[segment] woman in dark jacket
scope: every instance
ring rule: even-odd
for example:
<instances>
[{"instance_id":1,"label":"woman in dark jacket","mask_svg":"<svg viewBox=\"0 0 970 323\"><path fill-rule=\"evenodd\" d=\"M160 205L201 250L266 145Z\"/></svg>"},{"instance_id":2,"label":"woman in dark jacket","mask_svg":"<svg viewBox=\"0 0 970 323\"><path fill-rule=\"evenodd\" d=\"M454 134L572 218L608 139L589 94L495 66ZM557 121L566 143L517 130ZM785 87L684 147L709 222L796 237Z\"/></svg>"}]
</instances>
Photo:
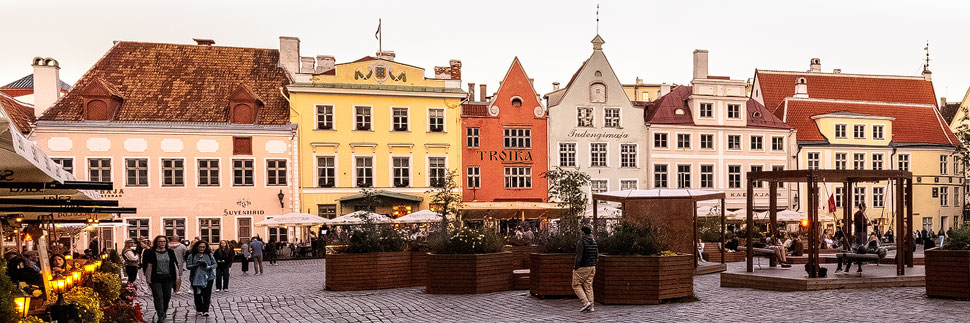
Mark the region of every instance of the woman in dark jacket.
<instances>
[{"instance_id":1,"label":"woman in dark jacket","mask_svg":"<svg viewBox=\"0 0 970 323\"><path fill-rule=\"evenodd\" d=\"M221 241L218 249L215 253L215 257L217 265L216 278L216 291L228 291L229 278L231 265L232 265L235 254L233 249L227 240Z\"/></svg>"},{"instance_id":2,"label":"woman in dark jacket","mask_svg":"<svg viewBox=\"0 0 970 323\"><path fill-rule=\"evenodd\" d=\"M275 241L275 239L271 239L266 245L264 252L265 254L265 258L269 261L270 265L275 265L278 253L278 249L279 249L278 245Z\"/></svg>"},{"instance_id":3,"label":"woman in dark jacket","mask_svg":"<svg viewBox=\"0 0 970 323\"><path fill-rule=\"evenodd\" d=\"M181 266L177 263L180 261L173 251L167 247L168 243L168 239L162 235L158 235L153 241L152 249L146 249L142 257L142 262L144 269L144 274L147 282L151 289L155 308L157 315L157 322L164 322L166 318L168 307L173 289L177 291L181 284L180 275L178 271Z\"/></svg>"}]
</instances>

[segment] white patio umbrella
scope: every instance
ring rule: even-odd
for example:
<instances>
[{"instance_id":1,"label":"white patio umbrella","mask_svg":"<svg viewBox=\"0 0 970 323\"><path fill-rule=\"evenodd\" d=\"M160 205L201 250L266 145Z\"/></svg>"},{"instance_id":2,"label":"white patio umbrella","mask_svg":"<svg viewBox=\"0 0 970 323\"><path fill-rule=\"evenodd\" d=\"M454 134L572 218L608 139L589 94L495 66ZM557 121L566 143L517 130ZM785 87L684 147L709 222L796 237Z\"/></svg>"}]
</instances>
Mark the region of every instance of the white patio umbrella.
<instances>
[{"instance_id":1,"label":"white patio umbrella","mask_svg":"<svg viewBox=\"0 0 970 323\"><path fill-rule=\"evenodd\" d=\"M392 222L391 218L385 215L364 211L355 211L327 221L328 224L335 225L346 225L363 224L365 223L364 218L370 219L377 223L387 223Z\"/></svg>"},{"instance_id":2,"label":"white patio umbrella","mask_svg":"<svg viewBox=\"0 0 970 323\"><path fill-rule=\"evenodd\" d=\"M602 204L598 206L597 213L598 218L618 218L622 217L622 211L617 207L607 204ZM584 213L584 217L592 218L593 214L593 209L588 207Z\"/></svg>"},{"instance_id":3,"label":"white patio umbrella","mask_svg":"<svg viewBox=\"0 0 970 323\"><path fill-rule=\"evenodd\" d=\"M440 213L428 210L419 210L421 211L414 212L401 217L394 220L393 221L397 223L436 223L441 221L441 217ZM451 218L449 215L449 221Z\"/></svg>"},{"instance_id":4,"label":"white patio umbrella","mask_svg":"<svg viewBox=\"0 0 970 323\"><path fill-rule=\"evenodd\" d=\"M329 220L315 215L304 213L288 213L282 215L276 216L256 223L257 226L268 226L272 227L281 226L313 226L327 224Z\"/></svg>"}]
</instances>

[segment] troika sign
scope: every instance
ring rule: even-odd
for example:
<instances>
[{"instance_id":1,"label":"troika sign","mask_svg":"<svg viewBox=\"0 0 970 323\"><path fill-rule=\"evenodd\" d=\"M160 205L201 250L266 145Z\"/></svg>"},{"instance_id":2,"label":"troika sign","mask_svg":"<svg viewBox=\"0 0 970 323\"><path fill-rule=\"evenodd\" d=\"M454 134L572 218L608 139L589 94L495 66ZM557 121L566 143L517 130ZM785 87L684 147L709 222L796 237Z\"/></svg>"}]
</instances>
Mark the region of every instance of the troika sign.
<instances>
[{"instance_id":1,"label":"troika sign","mask_svg":"<svg viewBox=\"0 0 970 323\"><path fill-rule=\"evenodd\" d=\"M486 151L478 151L479 160L484 161L500 161L523 162L533 162L532 152L528 150L515 150L493 151Z\"/></svg>"}]
</instances>

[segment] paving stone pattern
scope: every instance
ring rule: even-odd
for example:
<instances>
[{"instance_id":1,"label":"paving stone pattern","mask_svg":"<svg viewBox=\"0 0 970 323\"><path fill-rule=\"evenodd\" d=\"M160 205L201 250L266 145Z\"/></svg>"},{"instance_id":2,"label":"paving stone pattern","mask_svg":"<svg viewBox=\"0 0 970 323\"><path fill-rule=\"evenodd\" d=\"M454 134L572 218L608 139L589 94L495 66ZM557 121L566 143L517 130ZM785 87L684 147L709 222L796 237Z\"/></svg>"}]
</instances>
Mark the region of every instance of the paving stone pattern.
<instances>
[{"instance_id":1,"label":"paving stone pattern","mask_svg":"<svg viewBox=\"0 0 970 323\"><path fill-rule=\"evenodd\" d=\"M695 277L695 292L700 302L646 306L613 306L597 305L595 313L580 313L577 299L538 299L528 296L527 291L511 291L480 295L431 295L423 293L423 288L410 288L357 292L332 292L324 290L324 260L279 261L277 267L265 264L266 274L260 276L242 275L239 264L233 265L229 292L213 292L211 317L195 316L191 291L186 285L182 293L174 296L169 313L169 322L448 322L738 322L915 322L964 322L970 315L970 303L926 298L924 288L865 289L786 293L744 289L720 288L718 274ZM151 320L155 314L149 294L142 294L138 300L145 310L146 320ZM739 271L743 263L731 263L731 268Z\"/></svg>"}]
</instances>

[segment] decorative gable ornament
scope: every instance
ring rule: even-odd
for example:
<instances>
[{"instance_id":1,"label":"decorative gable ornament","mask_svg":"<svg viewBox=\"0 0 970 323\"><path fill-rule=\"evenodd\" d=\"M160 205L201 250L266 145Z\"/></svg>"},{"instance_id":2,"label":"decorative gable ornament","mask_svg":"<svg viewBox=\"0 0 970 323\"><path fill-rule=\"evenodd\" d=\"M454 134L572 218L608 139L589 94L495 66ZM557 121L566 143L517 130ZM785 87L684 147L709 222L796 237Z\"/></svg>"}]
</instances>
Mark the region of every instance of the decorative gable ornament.
<instances>
[{"instance_id":1,"label":"decorative gable ornament","mask_svg":"<svg viewBox=\"0 0 970 323\"><path fill-rule=\"evenodd\" d=\"M534 116L537 118L542 118L544 115L544 109L540 106L536 106L534 109Z\"/></svg>"},{"instance_id":2,"label":"decorative gable ornament","mask_svg":"<svg viewBox=\"0 0 970 323\"><path fill-rule=\"evenodd\" d=\"M495 117L499 115L500 110L498 106L493 104L493 105L490 106L488 110L490 116Z\"/></svg>"}]
</instances>

